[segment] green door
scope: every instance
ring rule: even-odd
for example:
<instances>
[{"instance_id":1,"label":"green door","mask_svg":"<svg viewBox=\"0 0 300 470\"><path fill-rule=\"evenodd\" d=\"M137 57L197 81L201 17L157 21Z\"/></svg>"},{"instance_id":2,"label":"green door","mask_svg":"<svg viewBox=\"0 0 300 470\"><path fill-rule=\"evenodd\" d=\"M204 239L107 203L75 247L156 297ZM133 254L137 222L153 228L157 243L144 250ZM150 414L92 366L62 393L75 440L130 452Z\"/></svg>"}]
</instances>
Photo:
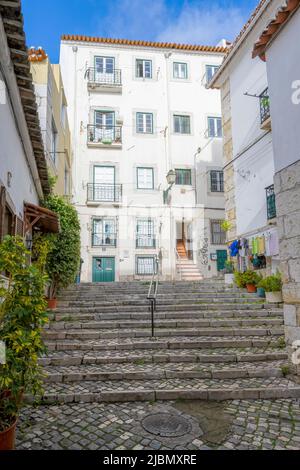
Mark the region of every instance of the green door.
<instances>
[{"instance_id":1,"label":"green door","mask_svg":"<svg viewBox=\"0 0 300 470\"><path fill-rule=\"evenodd\" d=\"M93 260L93 282L114 282L115 280L115 258L113 257L94 257Z\"/></svg>"},{"instance_id":2,"label":"green door","mask_svg":"<svg viewBox=\"0 0 300 470\"><path fill-rule=\"evenodd\" d=\"M225 250L217 250L217 270L220 271L224 269L225 267L225 263L227 260L227 251Z\"/></svg>"}]
</instances>

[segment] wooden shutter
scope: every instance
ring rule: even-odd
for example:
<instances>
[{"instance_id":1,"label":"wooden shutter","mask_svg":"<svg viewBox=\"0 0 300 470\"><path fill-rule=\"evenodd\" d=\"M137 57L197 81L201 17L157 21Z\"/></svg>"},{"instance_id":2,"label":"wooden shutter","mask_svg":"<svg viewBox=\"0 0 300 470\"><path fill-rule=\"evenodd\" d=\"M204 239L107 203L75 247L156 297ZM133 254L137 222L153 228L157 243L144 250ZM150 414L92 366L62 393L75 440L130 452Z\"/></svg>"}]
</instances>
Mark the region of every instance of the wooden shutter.
<instances>
[{"instance_id":1,"label":"wooden shutter","mask_svg":"<svg viewBox=\"0 0 300 470\"><path fill-rule=\"evenodd\" d=\"M15 216L15 235L19 236L23 238L24 236L24 224L22 219L17 216Z\"/></svg>"}]
</instances>

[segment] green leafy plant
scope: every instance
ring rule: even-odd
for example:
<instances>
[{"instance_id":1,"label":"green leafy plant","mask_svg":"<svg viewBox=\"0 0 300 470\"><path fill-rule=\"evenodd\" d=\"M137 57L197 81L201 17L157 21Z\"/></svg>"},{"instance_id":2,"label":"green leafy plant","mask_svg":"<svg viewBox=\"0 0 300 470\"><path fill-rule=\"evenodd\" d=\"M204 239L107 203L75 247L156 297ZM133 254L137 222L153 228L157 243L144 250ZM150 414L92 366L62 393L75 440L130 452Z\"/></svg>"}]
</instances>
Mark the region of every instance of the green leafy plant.
<instances>
[{"instance_id":1,"label":"green leafy plant","mask_svg":"<svg viewBox=\"0 0 300 470\"><path fill-rule=\"evenodd\" d=\"M282 289L282 282L280 273L277 272L275 275L272 275L267 277L263 279L259 282L259 287L260 287L264 288L265 292L280 292Z\"/></svg>"},{"instance_id":2,"label":"green leafy plant","mask_svg":"<svg viewBox=\"0 0 300 470\"><path fill-rule=\"evenodd\" d=\"M290 371L290 367L287 365L283 365L282 364L281 369L282 374L285 378L288 374L289 376Z\"/></svg>"},{"instance_id":3,"label":"green leafy plant","mask_svg":"<svg viewBox=\"0 0 300 470\"><path fill-rule=\"evenodd\" d=\"M224 220L221 224L221 229L225 232L229 231L229 229L230 231L232 227L232 223L227 220Z\"/></svg>"},{"instance_id":4,"label":"green leafy plant","mask_svg":"<svg viewBox=\"0 0 300 470\"><path fill-rule=\"evenodd\" d=\"M0 294L2 301L0 305L0 340L6 345L6 360L4 364L0 364L0 432L8 428L15 421L23 402L23 394L28 393L36 395L42 392L42 371L38 363L38 357L46 351L42 338L42 329L47 321L45 294L45 286L48 279L44 269L46 252L42 255L42 261L38 258L33 264L29 264L30 252L25 248L22 238L7 236L0 245L0 272L6 273L7 281L1 283Z\"/></svg>"},{"instance_id":5,"label":"green leafy plant","mask_svg":"<svg viewBox=\"0 0 300 470\"><path fill-rule=\"evenodd\" d=\"M232 274L234 271L234 263L231 261L227 260L226 262L225 260L225 266L224 270L225 274Z\"/></svg>"},{"instance_id":6,"label":"green leafy plant","mask_svg":"<svg viewBox=\"0 0 300 470\"><path fill-rule=\"evenodd\" d=\"M256 271L246 270L248 271L242 272L244 273L239 272L235 272L234 275L236 285L241 288L245 288L248 285L253 285L257 286L260 282L262 278L261 277Z\"/></svg>"},{"instance_id":7,"label":"green leafy plant","mask_svg":"<svg viewBox=\"0 0 300 470\"><path fill-rule=\"evenodd\" d=\"M59 288L65 288L74 281L80 265L80 225L76 209L62 197L51 194L44 202L44 206L58 214L60 219L60 233L51 238L52 249L47 258L46 269L50 279L48 295L50 299L56 298L57 292Z\"/></svg>"},{"instance_id":8,"label":"green leafy plant","mask_svg":"<svg viewBox=\"0 0 300 470\"><path fill-rule=\"evenodd\" d=\"M236 271L234 273L234 279L237 286L237 287L241 288L245 288L246 286L246 285L243 278L243 273Z\"/></svg>"}]
</instances>

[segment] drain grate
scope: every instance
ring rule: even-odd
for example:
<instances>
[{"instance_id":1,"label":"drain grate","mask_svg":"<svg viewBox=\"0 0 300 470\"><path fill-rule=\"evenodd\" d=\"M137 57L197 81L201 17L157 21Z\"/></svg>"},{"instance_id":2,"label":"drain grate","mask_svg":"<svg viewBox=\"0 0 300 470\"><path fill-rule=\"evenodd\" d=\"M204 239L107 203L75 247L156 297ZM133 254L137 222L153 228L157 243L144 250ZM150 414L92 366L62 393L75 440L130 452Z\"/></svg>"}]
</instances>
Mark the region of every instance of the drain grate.
<instances>
[{"instance_id":1,"label":"drain grate","mask_svg":"<svg viewBox=\"0 0 300 470\"><path fill-rule=\"evenodd\" d=\"M187 419L183 418L184 417L174 415L170 413L161 413L159 414L155 414L149 415L143 419L142 424L144 429L152 434L161 436L162 437L179 437L191 432L192 426Z\"/></svg>"}]
</instances>

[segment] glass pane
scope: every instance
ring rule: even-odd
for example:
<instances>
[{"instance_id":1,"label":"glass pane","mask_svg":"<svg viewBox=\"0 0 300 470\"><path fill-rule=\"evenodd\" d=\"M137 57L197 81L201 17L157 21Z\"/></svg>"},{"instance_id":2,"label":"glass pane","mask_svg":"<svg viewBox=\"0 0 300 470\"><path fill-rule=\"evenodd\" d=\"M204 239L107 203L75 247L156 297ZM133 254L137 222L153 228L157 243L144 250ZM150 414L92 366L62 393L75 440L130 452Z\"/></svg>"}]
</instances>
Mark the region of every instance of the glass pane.
<instances>
[{"instance_id":1,"label":"glass pane","mask_svg":"<svg viewBox=\"0 0 300 470\"><path fill-rule=\"evenodd\" d=\"M148 133L152 133L152 114L149 113L145 115L146 121L146 132Z\"/></svg>"},{"instance_id":2,"label":"glass pane","mask_svg":"<svg viewBox=\"0 0 300 470\"><path fill-rule=\"evenodd\" d=\"M152 74L152 65L151 61L146 61L144 62L145 72L145 78L151 78Z\"/></svg>"},{"instance_id":3,"label":"glass pane","mask_svg":"<svg viewBox=\"0 0 300 470\"><path fill-rule=\"evenodd\" d=\"M95 64L96 72L99 73L103 73L104 69L104 58L102 57L96 57L95 60Z\"/></svg>"},{"instance_id":4,"label":"glass pane","mask_svg":"<svg viewBox=\"0 0 300 470\"><path fill-rule=\"evenodd\" d=\"M136 75L138 78L142 78L143 76L143 61L141 60L136 60Z\"/></svg>"},{"instance_id":5,"label":"glass pane","mask_svg":"<svg viewBox=\"0 0 300 470\"><path fill-rule=\"evenodd\" d=\"M218 137L222 137L222 119L220 118L218 118L216 119L217 123L217 135Z\"/></svg>"},{"instance_id":6,"label":"glass pane","mask_svg":"<svg viewBox=\"0 0 300 470\"><path fill-rule=\"evenodd\" d=\"M106 73L113 73L114 71L114 58L106 58L106 65L105 69Z\"/></svg>"}]
</instances>

